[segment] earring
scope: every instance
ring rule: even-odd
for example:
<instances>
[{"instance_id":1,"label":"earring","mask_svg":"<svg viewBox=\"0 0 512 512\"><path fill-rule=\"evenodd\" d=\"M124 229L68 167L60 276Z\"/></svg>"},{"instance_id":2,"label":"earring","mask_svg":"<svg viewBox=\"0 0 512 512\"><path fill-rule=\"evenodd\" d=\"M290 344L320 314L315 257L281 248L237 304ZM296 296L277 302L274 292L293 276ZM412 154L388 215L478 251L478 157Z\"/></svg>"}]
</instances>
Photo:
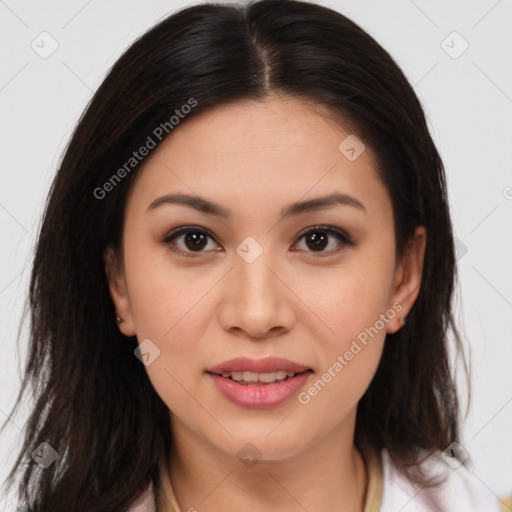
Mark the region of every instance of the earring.
<instances>
[{"instance_id":1,"label":"earring","mask_svg":"<svg viewBox=\"0 0 512 512\"><path fill-rule=\"evenodd\" d=\"M119 317L116 317L116 321L118 325L122 323L123 321L123 319Z\"/></svg>"}]
</instances>

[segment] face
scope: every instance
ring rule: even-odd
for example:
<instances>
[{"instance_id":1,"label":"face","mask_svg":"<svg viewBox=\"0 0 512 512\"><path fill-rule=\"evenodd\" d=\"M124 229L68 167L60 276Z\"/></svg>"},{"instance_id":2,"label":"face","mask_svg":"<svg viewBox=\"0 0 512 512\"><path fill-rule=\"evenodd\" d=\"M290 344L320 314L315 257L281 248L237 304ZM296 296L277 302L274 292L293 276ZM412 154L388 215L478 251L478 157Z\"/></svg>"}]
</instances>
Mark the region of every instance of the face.
<instances>
[{"instance_id":1,"label":"face","mask_svg":"<svg viewBox=\"0 0 512 512\"><path fill-rule=\"evenodd\" d=\"M377 369L387 333L395 332L416 299L420 285L425 239L424 228L418 228L410 250L399 262L396 257L392 203L386 189L378 177L372 148L355 145L352 138L339 145L351 134L319 114L320 110L302 100L275 95L258 102L241 102L215 108L185 122L148 158L131 189L126 205L123 238L124 261L120 261L107 249L105 259L111 293L125 336L136 336L149 364L144 367L157 393L168 406L175 435L186 432L233 456L250 441L267 460L287 458L334 432L352 433L357 405ZM246 406L227 398L207 370L237 356L260 360L269 356L282 357L311 369L280 403L272 402L272 393L254 391L263 400ZM182 194L214 203L222 215L181 203L158 200L169 194ZM343 198L316 208L296 208L283 216L292 204L333 195ZM186 226L189 232L176 232Z\"/></svg>"}]
</instances>

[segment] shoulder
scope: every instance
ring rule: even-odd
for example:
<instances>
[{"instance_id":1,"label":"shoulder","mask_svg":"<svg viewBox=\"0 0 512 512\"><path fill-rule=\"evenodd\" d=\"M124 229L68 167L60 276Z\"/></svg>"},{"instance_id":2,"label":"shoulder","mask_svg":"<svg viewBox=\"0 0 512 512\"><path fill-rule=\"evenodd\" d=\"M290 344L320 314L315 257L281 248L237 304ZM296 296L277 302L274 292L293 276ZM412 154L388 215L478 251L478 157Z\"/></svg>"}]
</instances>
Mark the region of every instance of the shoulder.
<instances>
[{"instance_id":1,"label":"shoulder","mask_svg":"<svg viewBox=\"0 0 512 512\"><path fill-rule=\"evenodd\" d=\"M498 499L482 482L473 472L464 465L460 465L456 469L452 469L443 459L440 452L437 452L423 461L420 465L422 472L428 477L438 477L442 480L439 486L429 488L416 485L412 483L403 475L399 471L392 461L387 451L383 450L381 457L383 477L383 490L381 512L395 512L399 510L403 512L458 512L462 510L466 512L500 512Z\"/></svg>"}]
</instances>

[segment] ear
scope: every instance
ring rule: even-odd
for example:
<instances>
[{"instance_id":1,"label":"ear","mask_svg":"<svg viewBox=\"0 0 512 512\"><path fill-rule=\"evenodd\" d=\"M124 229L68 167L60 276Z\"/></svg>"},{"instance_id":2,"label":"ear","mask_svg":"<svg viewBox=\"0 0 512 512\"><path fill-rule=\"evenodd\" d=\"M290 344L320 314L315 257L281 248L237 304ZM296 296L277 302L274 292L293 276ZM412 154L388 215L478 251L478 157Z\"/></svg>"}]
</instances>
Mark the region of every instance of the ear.
<instances>
[{"instance_id":1,"label":"ear","mask_svg":"<svg viewBox=\"0 0 512 512\"><path fill-rule=\"evenodd\" d=\"M117 316L121 317L123 321L119 326L120 331L126 336L134 336L136 333L126 281L122 262L112 246L109 246L104 249L103 257L110 294L116 310Z\"/></svg>"},{"instance_id":2,"label":"ear","mask_svg":"<svg viewBox=\"0 0 512 512\"><path fill-rule=\"evenodd\" d=\"M391 334L397 331L402 327L404 318L412 308L421 288L421 284L427 236L426 230L424 226L417 226L414 234L402 258L397 267L390 299L389 307L397 303L403 307L393 320L387 324L387 333Z\"/></svg>"}]
</instances>

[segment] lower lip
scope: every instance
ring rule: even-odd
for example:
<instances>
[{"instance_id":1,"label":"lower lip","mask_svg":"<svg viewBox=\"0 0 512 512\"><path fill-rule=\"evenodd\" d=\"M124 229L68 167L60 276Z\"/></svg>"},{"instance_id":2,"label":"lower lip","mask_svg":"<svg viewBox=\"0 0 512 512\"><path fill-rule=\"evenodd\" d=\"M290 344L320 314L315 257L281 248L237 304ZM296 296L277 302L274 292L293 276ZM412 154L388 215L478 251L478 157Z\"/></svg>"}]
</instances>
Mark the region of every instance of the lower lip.
<instances>
[{"instance_id":1,"label":"lower lip","mask_svg":"<svg viewBox=\"0 0 512 512\"><path fill-rule=\"evenodd\" d=\"M290 378L273 384L261 385L247 385L239 384L230 379L217 374L208 373L217 388L222 395L236 405L247 408L260 409L265 409L275 407L284 403L288 400L301 388L312 372L309 370Z\"/></svg>"}]
</instances>

